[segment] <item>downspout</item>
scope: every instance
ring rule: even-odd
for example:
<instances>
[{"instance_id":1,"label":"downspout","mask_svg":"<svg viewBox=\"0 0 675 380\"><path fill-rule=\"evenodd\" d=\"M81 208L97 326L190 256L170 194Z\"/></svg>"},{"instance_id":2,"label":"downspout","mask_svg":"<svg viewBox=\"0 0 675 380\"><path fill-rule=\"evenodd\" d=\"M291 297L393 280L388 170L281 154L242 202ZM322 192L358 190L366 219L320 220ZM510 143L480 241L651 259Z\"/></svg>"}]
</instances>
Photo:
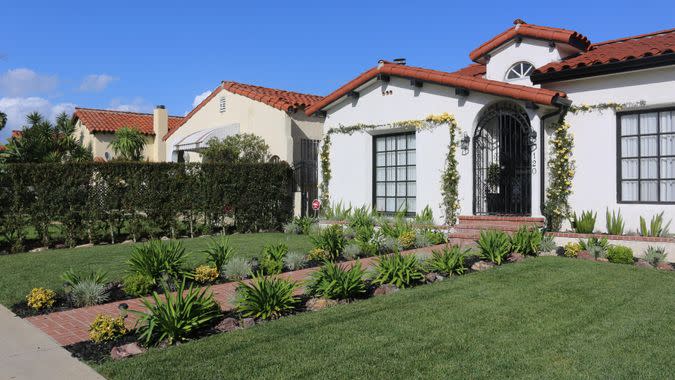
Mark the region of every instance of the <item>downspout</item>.
<instances>
[{"instance_id":1,"label":"downspout","mask_svg":"<svg viewBox=\"0 0 675 380\"><path fill-rule=\"evenodd\" d=\"M551 103L558 108L554 111L543 115L540 119L540 161L541 165L540 176L540 212L544 215L545 199L546 174L545 149L545 125L546 119L559 115L558 122L563 121L568 110L572 103L571 101L565 98L561 98L556 95Z\"/></svg>"}]
</instances>

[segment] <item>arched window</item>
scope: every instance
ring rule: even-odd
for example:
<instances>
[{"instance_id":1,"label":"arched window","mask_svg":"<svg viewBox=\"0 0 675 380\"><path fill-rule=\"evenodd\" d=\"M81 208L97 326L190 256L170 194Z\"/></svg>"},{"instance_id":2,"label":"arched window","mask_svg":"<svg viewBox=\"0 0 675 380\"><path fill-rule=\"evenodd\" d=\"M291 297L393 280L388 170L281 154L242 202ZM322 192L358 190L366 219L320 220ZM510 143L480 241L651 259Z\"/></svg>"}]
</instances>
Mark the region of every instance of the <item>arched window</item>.
<instances>
[{"instance_id":1,"label":"arched window","mask_svg":"<svg viewBox=\"0 0 675 380\"><path fill-rule=\"evenodd\" d=\"M518 62L510 67L506 74L506 80L515 80L524 78L529 77L531 73L534 69L534 65L524 61L520 61L522 62Z\"/></svg>"}]
</instances>

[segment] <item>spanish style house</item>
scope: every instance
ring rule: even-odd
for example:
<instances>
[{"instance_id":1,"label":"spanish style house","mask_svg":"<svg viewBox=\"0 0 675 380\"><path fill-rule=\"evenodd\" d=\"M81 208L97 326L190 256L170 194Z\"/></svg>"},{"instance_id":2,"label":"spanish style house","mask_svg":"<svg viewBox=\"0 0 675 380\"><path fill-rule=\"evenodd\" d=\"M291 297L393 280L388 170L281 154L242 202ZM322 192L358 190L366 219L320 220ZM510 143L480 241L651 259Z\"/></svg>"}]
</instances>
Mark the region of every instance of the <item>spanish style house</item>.
<instances>
[{"instance_id":1,"label":"spanish style house","mask_svg":"<svg viewBox=\"0 0 675 380\"><path fill-rule=\"evenodd\" d=\"M637 229L640 215L647 217L664 211L667 220L675 217L675 29L595 43L576 31L533 25L517 19L516 24L469 53L472 64L453 73L406 65L404 61L392 62L382 61L307 109L307 115L325 114L324 133L341 128L350 132L331 134L329 155L330 177L327 188L331 201L372 206L378 211L393 212L403 209L418 213L427 205L431 206L437 223L443 223L444 209L441 190L450 136L445 128L419 129L399 122L405 120L422 120L429 115L449 114L454 116L458 129L459 212L468 219L488 215L534 218L543 217L550 175L551 141L554 128L564 121L569 124L574 137L573 158L575 162L569 205L573 211L593 210L604 216L605 210L621 210L628 229ZM384 127L366 129L348 128L360 125L375 125Z\"/></svg>"}]
</instances>

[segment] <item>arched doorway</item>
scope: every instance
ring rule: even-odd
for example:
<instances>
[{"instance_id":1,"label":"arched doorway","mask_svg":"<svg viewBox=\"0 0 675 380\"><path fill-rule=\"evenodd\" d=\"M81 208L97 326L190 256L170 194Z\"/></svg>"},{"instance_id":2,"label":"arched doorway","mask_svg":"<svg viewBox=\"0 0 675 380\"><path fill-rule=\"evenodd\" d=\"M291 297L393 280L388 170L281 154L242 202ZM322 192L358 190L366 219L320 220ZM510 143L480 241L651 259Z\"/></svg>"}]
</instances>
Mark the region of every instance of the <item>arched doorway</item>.
<instances>
[{"instance_id":1,"label":"arched doorway","mask_svg":"<svg viewBox=\"0 0 675 380\"><path fill-rule=\"evenodd\" d=\"M474 175L474 215L531 215L531 150L536 139L535 133L531 128L528 116L522 108L512 103L498 103L487 108L481 116L476 128L473 141L474 155L473 167Z\"/></svg>"}]
</instances>

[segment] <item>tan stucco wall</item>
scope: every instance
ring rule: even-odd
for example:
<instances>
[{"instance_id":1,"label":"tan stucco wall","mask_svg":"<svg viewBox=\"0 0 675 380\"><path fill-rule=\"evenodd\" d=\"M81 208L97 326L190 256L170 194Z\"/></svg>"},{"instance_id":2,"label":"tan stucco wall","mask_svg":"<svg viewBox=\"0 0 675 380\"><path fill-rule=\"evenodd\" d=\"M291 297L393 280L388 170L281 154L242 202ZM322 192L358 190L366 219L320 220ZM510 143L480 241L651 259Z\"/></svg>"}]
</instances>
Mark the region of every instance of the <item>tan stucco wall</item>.
<instances>
[{"instance_id":1,"label":"tan stucco wall","mask_svg":"<svg viewBox=\"0 0 675 380\"><path fill-rule=\"evenodd\" d=\"M75 127L75 138L79 141L86 147L91 147L93 156L96 157L105 157L105 152L109 152L112 158L115 156L113 150L109 146L114 138L114 133L92 133L82 124L81 120L78 120ZM151 160L154 147L154 136L145 136L146 144L143 153L144 160Z\"/></svg>"},{"instance_id":2,"label":"tan stucco wall","mask_svg":"<svg viewBox=\"0 0 675 380\"><path fill-rule=\"evenodd\" d=\"M293 164L294 156L294 150L299 152L299 139L303 136L309 136L309 138L321 139L323 120L306 116L300 111L291 114L243 96L222 90L208 102L196 113L167 140L167 161L174 159L173 152L176 143L185 137L200 130L238 123L240 127L240 133L252 133L263 138L270 147L270 154L278 156L282 160ZM226 111L221 113L219 109L220 99L223 94L226 98ZM202 160L198 154L190 153L189 158L190 162L196 162Z\"/></svg>"}]
</instances>

